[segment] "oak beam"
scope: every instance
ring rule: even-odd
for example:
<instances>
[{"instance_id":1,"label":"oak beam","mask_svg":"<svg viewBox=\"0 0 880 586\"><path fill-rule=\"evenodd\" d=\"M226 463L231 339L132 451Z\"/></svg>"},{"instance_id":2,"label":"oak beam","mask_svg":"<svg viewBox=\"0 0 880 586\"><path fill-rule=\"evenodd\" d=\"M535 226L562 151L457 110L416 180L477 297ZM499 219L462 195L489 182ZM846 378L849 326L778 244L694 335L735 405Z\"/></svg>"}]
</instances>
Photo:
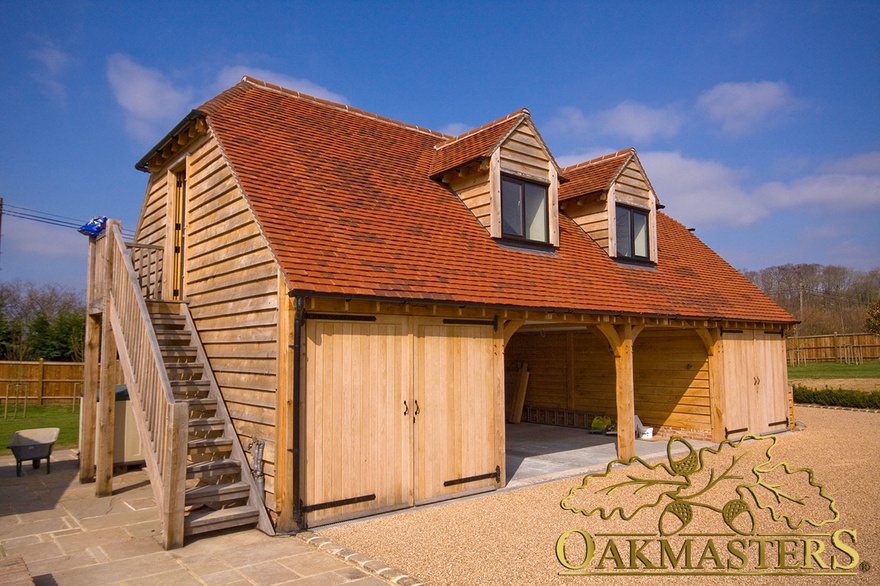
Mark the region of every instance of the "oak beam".
<instances>
[{"instance_id":1,"label":"oak beam","mask_svg":"<svg viewBox=\"0 0 880 586\"><path fill-rule=\"evenodd\" d=\"M502 327L503 335L503 343L505 347L509 342L512 337L525 322L525 320L514 320L513 319L505 321Z\"/></svg>"}]
</instances>

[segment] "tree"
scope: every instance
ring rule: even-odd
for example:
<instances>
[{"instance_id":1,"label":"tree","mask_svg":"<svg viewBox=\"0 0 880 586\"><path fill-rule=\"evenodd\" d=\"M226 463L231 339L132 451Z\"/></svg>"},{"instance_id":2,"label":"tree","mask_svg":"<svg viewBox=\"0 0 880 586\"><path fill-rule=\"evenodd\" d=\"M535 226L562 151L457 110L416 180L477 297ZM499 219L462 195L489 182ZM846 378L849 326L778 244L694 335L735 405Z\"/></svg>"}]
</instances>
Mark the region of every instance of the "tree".
<instances>
[{"instance_id":1,"label":"tree","mask_svg":"<svg viewBox=\"0 0 880 586\"><path fill-rule=\"evenodd\" d=\"M9 283L0 283L0 359L19 361L26 361L42 359L56 361L81 361L83 353L85 306L82 293L56 285L46 284L41 286L17 281Z\"/></svg>"},{"instance_id":2,"label":"tree","mask_svg":"<svg viewBox=\"0 0 880 586\"><path fill-rule=\"evenodd\" d=\"M880 335L880 299L878 299L868 309L866 313L865 328L868 332Z\"/></svg>"},{"instance_id":3,"label":"tree","mask_svg":"<svg viewBox=\"0 0 880 586\"><path fill-rule=\"evenodd\" d=\"M880 268L864 272L842 266L810 264L789 264L766 268L759 271L743 271L744 275L767 295L799 321L798 331L800 335L818 335L836 333L855 333L864 329L865 311L877 299L880 292Z\"/></svg>"}]
</instances>

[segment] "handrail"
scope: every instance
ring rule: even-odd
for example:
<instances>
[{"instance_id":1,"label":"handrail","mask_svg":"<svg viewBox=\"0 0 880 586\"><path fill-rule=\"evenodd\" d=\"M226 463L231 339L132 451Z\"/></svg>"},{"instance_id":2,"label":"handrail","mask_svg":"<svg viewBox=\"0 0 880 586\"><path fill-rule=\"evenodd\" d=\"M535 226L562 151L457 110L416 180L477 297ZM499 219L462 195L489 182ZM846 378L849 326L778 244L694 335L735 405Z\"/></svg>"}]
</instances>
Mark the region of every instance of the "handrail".
<instances>
[{"instance_id":1,"label":"handrail","mask_svg":"<svg viewBox=\"0 0 880 586\"><path fill-rule=\"evenodd\" d=\"M110 318L116 344L129 393L142 416L135 418L155 499L162 516L165 548L177 547L183 544L185 472L187 449L188 409L186 404L175 402L171 386L146 304L145 292L121 234L118 223L108 222L108 236L113 238L107 252L112 256L113 276L109 299L104 300L105 316Z\"/></svg>"}]
</instances>

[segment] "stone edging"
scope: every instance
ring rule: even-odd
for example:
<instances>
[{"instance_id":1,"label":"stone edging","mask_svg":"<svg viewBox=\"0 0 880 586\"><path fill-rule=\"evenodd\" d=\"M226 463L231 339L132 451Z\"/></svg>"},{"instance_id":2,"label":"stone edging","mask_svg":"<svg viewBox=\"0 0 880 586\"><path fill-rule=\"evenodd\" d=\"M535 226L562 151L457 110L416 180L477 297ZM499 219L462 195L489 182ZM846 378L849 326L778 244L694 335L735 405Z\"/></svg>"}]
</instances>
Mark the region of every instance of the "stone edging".
<instances>
[{"instance_id":1,"label":"stone edging","mask_svg":"<svg viewBox=\"0 0 880 586\"><path fill-rule=\"evenodd\" d=\"M324 551L346 561L354 563L363 569L401 586L428 586L419 580L410 576L399 570L389 567L381 561L371 559L352 550L339 545L311 531L302 531L295 535L301 539L320 550Z\"/></svg>"}]
</instances>

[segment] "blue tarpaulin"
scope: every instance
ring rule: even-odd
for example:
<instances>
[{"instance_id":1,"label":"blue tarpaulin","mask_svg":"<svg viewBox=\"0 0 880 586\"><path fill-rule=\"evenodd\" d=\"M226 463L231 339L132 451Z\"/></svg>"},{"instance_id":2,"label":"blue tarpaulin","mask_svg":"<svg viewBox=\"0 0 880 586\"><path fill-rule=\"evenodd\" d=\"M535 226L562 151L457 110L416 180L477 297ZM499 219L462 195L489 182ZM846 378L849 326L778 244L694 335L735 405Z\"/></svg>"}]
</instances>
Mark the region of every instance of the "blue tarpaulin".
<instances>
[{"instance_id":1,"label":"blue tarpaulin","mask_svg":"<svg viewBox=\"0 0 880 586\"><path fill-rule=\"evenodd\" d=\"M106 228L107 216L101 216L99 217L94 217L87 223L77 230L83 234L89 236L96 236L102 235Z\"/></svg>"}]
</instances>

